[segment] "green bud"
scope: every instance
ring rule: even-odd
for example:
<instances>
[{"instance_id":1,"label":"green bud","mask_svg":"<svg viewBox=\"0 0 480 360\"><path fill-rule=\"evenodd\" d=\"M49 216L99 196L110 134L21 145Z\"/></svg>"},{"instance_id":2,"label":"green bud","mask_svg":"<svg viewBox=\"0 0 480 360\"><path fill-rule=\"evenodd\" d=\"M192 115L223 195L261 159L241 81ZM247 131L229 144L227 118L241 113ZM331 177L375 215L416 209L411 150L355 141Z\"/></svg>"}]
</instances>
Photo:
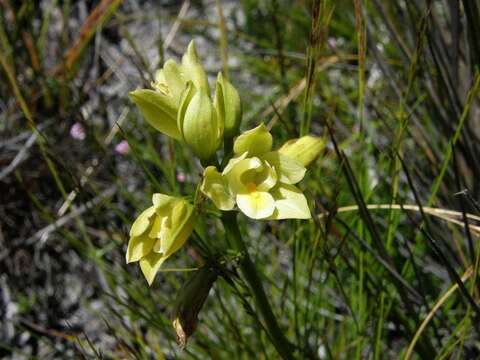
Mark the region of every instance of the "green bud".
<instances>
[{"instance_id":1,"label":"green bud","mask_svg":"<svg viewBox=\"0 0 480 360\"><path fill-rule=\"evenodd\" d=\"M178 294L174 309L173 326L176 332L179 345L184 348L188 339L194 332L198 322L198 315L207 298L209 292L217 277L217 273L210 267L206 266L193 273L184 285Z\"/></svg>"},{"instance_id":2,"label":"green bud","mask_svg":"<svg viewBox=\"0 0 480 360\"><path fill-rule=\"evenodd\" d=\"M194 41L193 40L189 43L187 51L182 58L182 68L185 75L186 79L192 81L194 85L197 89L202 89L206 94L210 93L207 76L205 71L198 59Z\"/></svg>"},{"instance_id":3,"label":"green bud","mask_svg":"<svg viewBox=\"0 0 480 360\"><path fill-rule=\"evenodd\" d=\"M325 146L325 141L321 138L307 135L300 138L287 141L278 151L283 154L291 158L296 160L300 163L305 167L312 163L319 155Z\"/></svg>"},{"instance_id":4,"label":"green bud","mask_svg":"<svg viewBox=\"0 0 480 360\"><path fill-rule=\"evenodd\" d=\"M230 139L237 135L239 130L242 114L241 101L238 93L234 86L219 73L217 79L215 98L215 105L223 107L224 117L224 137Z\"/></svg>"},{"instance_id":5,"label":"green bud","mask_svg":"<svg viewBox=\"0 0 480 360\"><path fill-rule=\"evenodd\" d=\"M178 127L182 135L184 140L201 160L208 160L214 155L222 140L223 136L223 132L222 119L220 119L209 95L202 89L194 89L192 85L187 85L187 89L183 93L177 120Z\"/></svg>"}]
</instances>

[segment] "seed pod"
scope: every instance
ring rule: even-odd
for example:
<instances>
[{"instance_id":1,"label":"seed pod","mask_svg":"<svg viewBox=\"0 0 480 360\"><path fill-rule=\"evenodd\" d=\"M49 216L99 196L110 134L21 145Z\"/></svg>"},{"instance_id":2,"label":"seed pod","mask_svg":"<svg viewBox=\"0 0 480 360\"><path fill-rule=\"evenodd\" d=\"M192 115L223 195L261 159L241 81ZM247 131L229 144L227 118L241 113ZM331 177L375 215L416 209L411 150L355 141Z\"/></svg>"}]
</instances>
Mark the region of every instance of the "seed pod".
<instances>
[{"instance_id":1,"label":"seed pod","mask_svg":"<svg viewBox=\"0 0 480 360\"><path fill-rule=\"evenodd\" d=\"M201 309L206 300L210 290L217 278L217 274L210 266L205 266L193 273L183 286L178 294L174 309L173 326L177 335L177 341L181 348L185 348L188 338L192 335L196 328L198 321L198 316Z\"/></svg>"}]
</instances>

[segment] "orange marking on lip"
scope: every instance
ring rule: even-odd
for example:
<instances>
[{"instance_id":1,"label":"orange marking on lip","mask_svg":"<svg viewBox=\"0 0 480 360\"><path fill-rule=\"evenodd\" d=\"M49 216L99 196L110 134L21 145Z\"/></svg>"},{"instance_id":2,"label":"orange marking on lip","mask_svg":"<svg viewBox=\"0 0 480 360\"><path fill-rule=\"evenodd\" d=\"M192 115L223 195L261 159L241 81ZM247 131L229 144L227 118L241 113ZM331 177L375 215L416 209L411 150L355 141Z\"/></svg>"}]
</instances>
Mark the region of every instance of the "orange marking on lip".
<instances>
[{"instance_id":1,"label":"orange marking on lip","mask_svg":"<svg viewBox=\"0 0 480 360\"><path fill-rule=\"evenodd\" d=\"M255 183L251 182L250 181L247 185L246 183L247 190L250 192L255 192L257 189L257 185Z\"/></svg>"}]
</instances>

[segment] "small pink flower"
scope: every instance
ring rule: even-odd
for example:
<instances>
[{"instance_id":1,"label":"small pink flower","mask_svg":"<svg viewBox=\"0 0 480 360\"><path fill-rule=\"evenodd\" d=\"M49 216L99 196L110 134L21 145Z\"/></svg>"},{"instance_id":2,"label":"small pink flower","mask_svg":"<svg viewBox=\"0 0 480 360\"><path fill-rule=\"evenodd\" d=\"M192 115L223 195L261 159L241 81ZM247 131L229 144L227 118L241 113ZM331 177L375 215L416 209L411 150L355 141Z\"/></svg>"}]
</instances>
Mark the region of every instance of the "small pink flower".
<instances>
[{"instance_id":1,"label":"small pink flower","mask_svg":"<svg viewBox=\"0 0 480 360\"><path fill-rule=\"evenodd\" d=\"M331 37L329 38L328 38L327 42L329 46L332 50L336 50L337 46L337 40L335 38Z\"/></svg>"},{"instance_id":2,"label":"small pink flower","mask_svg":"<svg viewBox=\"0 0 480 360\"><path fill-rule=\"evenodd\" d=\"M71 137L77 140L82 141L85 139L86 135L84 128L82 124L78 122L74 123L70 130L70 133Z\"/></svg>"},{"instance_id":3,"label":"small pink flower","mask_svg":"<svg viewBox=\"0 0 480 360\"><path fill-rule=\"evenodd\" d=\"M129 145L127 141L125 140L120 141L115 147L115 151L119 154L121 155L125 155L129 153Z\"/></svg>"},{"instance_id":4,"label":"small pink flower","mask_svg":"<svg viewBox=\"0 0 480 360\"><path fill-rule=\"evenodd\" d=\"M177 181L181 183L185 182L186 178L185 174L182 172L178 172L176 177Z\"/></svg>"}]
</instances>

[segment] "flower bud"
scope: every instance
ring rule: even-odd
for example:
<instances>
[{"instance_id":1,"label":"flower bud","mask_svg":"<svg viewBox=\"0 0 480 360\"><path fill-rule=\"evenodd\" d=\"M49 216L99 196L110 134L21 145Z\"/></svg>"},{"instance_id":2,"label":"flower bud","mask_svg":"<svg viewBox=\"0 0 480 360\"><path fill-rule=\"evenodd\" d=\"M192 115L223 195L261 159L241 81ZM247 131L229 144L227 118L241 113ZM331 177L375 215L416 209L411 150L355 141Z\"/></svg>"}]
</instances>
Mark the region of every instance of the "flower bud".
<instances>
[{"instance_id":1,"label":"flower bud","mask_svg":"<svg viewBox=\"0 0 480 360\"><path fill-rule=\"evenodd\" d=\"M297 139L293 139L286 142L278 151L283 154L291 158L296 160L300 163L305 167L306 167L315 160L323 149L325 145L324 139L308 135Z\"/></svg>"},{"instance_id":2,"label":"flower bud","mask_svg":"<svg viewBox=\"0 0 480 360\"><path fill-rule=\"evenodd\" d=\"M199 61L194 41L193 40L189 43L187 51L182 58L182 68L186 79L191 81L198 90L203 90L206 95L210 93L207 76L204 69L202 65Z\"/></svg>"},{"instance_id":3,"label":"flower bud","mask_svg":"<svg viewBox=\"0 0 480 360\"><path fill-rule=\"evenodd\" d=\"M177 120L178 127L184 140L201 160L208 160L213 156L220 145L223 138L223 119L219 118L218 112L208 94L202 89L195 89L193 85L189 82L186 89L183 93Z\"/></svg>"},{"instance_id":4,"label":"flower bud","mask_svg":"<svg viewBox=\"0 0 480 360\"><path fill-rule=\"evenodd\" d=\"M242 114L241 101L238 93L234 86L219 73L217 79L215 97L215 103L217 107L223 107L224 121L224 137L230 139L237 135L239 130Z\"/></svg>"},{"instance_id":5,"label":"flower bud","mask_svg":"<svg viewBox=\"0 0 480 360\"><path fill-rule=\"evenodd\" d=\"M207 298L209 292L217 277L217 273L209 267L205 266L192 274L177 295L177 299L175 304L173 320L173 326L177 335L177 343L184 349L188 339L194 333L198 320L198 315Z\"/></svg>"}]
</instances>

